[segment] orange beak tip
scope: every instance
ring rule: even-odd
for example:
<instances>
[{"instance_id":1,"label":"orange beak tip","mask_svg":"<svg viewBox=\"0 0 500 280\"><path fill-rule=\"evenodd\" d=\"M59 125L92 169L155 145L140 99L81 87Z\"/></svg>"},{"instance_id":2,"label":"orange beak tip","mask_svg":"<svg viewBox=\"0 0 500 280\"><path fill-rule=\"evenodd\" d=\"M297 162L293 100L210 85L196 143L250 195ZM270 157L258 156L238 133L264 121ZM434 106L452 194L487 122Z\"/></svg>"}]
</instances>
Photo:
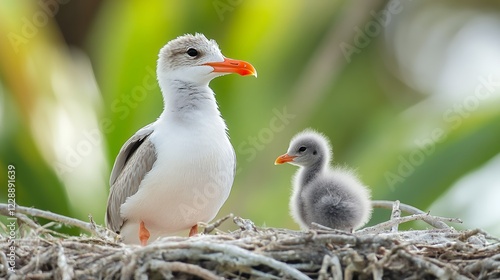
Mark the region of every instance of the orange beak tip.
<instances>
[{"instance_id":1,"label":"orange beak tip","mask_svg":"<svg viewBox=\"0 0 500 280\"><path fill-rule=\"evenodd\" d=\"M236 73L242 76L252 75L257 77L257 72L253 66L249 63L244 61L231 59L229 58L224 58L224 61L220 62L211 62L204 64L212 67L214 72L227 73Z\"/></svg>"},{"instance_id":2,"label":"orange beak tip","mask_svg":"<svg viewBox=\"0 0 500 280\"><path fill-rule=\"evenodd\" d=\"M293 161L296 156L291 156L287 154L284 154L280 156L275 160L275 165L284 164L284 163L293 162Z\"/></svg>"},{"instance_id":3,"label":"orange beak tip","mask_svg":"<svg viewBox=\"0 0 500 280\"><path fill-rule=\"evenodd\" d=\"M251 75L257 78L258 75L256 69L250 64L247 65L250 67L245 69L249 72L248 73L247 75Z\"/></svg>"}]
</instances>

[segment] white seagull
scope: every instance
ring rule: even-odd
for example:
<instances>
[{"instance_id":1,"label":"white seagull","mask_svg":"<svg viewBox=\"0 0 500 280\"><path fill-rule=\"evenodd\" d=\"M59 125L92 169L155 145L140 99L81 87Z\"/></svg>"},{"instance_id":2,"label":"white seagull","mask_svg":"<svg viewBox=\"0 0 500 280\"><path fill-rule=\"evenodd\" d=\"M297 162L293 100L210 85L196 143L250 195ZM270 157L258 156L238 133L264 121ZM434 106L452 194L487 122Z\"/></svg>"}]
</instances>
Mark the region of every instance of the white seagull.
<instances>
[{"instance_id":1,"label":"white seagull","mask_svg":"<svg viewBox=\"0 0 500 280\"><path fill-rule=\"evenodd\" d=\"M138 130L122 147L115 161L110 178L111 187L107 205L106 220L107 227L121 235L125 243L146 245L160 236L190 229L189 236L197 234L197 222L208 222L214 218L228 197L234 179L236 162L234 150L228 138L226 125L220 114L213 92L209 87L209 83L213 78L231 73L258 76L255 68L249 63L224 57L215 41L209 40L202 34L188 35L177 38L169 42L160 50L157 66L157 76L164 100L164 110L156 121Z\"/></svg>"},{"instance_id":2,"label":"white seagull","mask_svg":"<svg viewBox=\"0 0 500 280\"><path fill-rule=\"evenodd\" d=\"M275 164L289 163L300 167L293 180L293 192L290 202L290 209L292 217L304 230L309 228L313 222L334 229L350 231L366 224L370 218L372 210L370 198L370 191L359 180L352 171L344 168L330 168L331 149L328 139L321 134L310 129L306 130L295 135L290 143L287 153L280 156L276 159Z\"/></svg>"}]
</instances>

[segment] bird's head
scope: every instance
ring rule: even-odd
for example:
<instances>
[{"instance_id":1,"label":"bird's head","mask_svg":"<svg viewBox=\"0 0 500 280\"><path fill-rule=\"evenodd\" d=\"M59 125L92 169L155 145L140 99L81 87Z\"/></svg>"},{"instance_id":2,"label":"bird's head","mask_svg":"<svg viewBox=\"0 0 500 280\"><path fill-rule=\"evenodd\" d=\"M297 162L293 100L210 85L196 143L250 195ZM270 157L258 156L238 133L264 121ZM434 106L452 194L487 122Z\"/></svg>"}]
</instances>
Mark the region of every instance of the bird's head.
<instances>
[{"instance_id":1,"label":"bird's head","mask_svg":"<svg viewBox=\"0 0 500 280\"><path fill-rule=\"evenodd\" d=\"M331 153L330 145L328 139L323 135L311 129L306 129L292 138L287 152L276 159L275 164L279 164L288 163L299 166L306 167L314 166L318 164L322 166L326 165L330 161Z\"/></svg>"},{"instance_id":2,"label":"bird's head","mask_svg":"<svg viewBox=\"0 0 500 280\"><path fill-rule=\"evenodd\" d=\"M230 59L223 56L216 42L208 39L202 34L194 34L196 35L187 34L179 37L169 42L160 50L157 68L157 73L160 80L164 77L171 79L177 79L190 82L197 84L208 84L214 78L225 74L236 73L243 76L250 75L258 76L256 70L250 63L239 60Z\"/></svg>"}]
</instances>

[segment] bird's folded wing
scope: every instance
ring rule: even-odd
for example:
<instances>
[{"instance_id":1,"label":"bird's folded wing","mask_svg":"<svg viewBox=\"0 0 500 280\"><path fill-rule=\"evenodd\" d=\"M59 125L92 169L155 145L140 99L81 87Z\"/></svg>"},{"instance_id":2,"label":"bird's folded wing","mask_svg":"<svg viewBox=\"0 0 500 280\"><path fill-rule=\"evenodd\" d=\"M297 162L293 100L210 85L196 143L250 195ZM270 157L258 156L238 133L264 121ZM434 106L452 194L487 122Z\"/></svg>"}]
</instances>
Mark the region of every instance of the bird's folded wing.
<instances>
[{"instance_id":1,"label":"bird's folded wing","mask_svg":"<svg viewBox=\"0 0 500 280\"><path fill-rule=\"evenodd\" d=\"M126 142L121 149L115 161L110 179L110 183L111 187L108 202L106 216L106 223L108 227L115 232L119 231L125 220L120 216L120 208L127 198L135 194L138 190L140 184L145 175L150 171L157 158L156 152L153 144L149 138L153 130L151 124L141 129Z\"/></svg>"}]
</instances>

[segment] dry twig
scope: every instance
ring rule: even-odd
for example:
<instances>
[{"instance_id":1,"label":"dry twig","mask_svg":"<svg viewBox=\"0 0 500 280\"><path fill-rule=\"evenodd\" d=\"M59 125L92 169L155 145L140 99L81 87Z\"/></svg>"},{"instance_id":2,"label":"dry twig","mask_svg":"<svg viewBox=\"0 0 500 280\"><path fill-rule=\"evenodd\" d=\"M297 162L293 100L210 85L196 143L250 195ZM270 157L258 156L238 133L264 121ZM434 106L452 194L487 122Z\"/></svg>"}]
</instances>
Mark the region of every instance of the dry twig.
<instances>
[{"instance_id":1,"label":"dry twig","mask_svg":"<svg viewBox=\"0 0 500 280\"><path fill-rule=\"evenodd\" d=\"M115 238L116 234L113 232L106 229L95 224L90 216L91 224L74 218L68 217L50 212L33 208L25 207L16 205L14 212L15 216L20 219L34 229L40 227L30 219L26 219L26 215L43 218L63 224L70 226L74 226L91 233L102 238L106 238L110 237ZM7 204L0 203L0 214L5 216L9 216L9 209Z\"/></svg>"},{"instance_id":2,"label":"dry twig","mask_svg":"<svg viewBox=\"0 0 500 280\"><path fill-rule=\"evenodd\" d=\"M215 235L203 234L193 237L168 237L162 238L145 247L112 242L103 237L57 237L32 221L25 236L15 240L16 252L16 263L15 272L8 272L7 253L11 244L0 242L0 278L17 279L29 278L44 279L131 279L135 278L206 279L225 279L229 278L248 279L262 278L269 279L383 279L425 278L456 279L483 278L490 279L500 278L500 247L499 242L480 230L457 231L451 228L427 230L391 232L391 227L403 222L431 217L435 221L456 221L448 218L432 217L426 213L403 217L395 217L390 221L354 233L342 232L320 227L304 232L272 228L258 228L249 220L234 216L232 220L238 230ZM230 221L230 215L204 228L212 231L224 221ZM29 224L29 217L25 216L23 222ZM100 228L91 221L90 225Z\"/></svg>"},{"instance_id":3,"label":"dry twig","mask_svg":"<svg viewBox=\"0 0 500 280\"><path fill-rule=\"evenodd\" d=\"M399 203L399 209L409 214L425 214L427 213L415 207L403 203ZM378 200L374 200L376 201L372 201L372 206L375 208L393 209L394 203L396 203L392 201ZM439 229L443 229L450 228L447 224L441 221L438 221L430 219L424 219L422 220L434 227Z\"/></svg>"},{"instance_id":4,"label":"dry twig","mask_svg":"<svg viewBox=\"0 0 500 280\"><path fill-rule=\"evenodd\" d=\"M392 209L391 220L396 220L394 219L400 218L401 215L400 204L399 200L395 200L397 201L394 201ZM399 224L392 225L391 232L398 232L398 228Z\"/></svg>"}]
</instances>

